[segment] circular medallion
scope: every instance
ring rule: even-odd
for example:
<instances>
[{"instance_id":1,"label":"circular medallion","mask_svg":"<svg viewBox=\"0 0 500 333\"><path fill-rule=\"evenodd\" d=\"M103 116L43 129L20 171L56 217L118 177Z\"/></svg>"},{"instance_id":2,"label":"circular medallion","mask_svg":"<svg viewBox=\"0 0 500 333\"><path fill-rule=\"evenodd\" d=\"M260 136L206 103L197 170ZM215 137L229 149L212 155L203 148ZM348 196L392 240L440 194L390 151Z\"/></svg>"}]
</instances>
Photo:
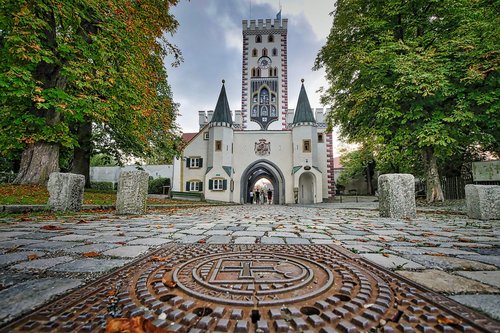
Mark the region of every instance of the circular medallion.
<instances>
[{"instance_id":1,"label":"circular medallion","mask_svg":"<svg viewBox=\"0 0 500 333\"><path fill-rule=\"evenodd\" d=\"M319 263L290 255L278 255L261 252L240 252L242 253L219 254L200 257L189 261L179 266L173 273L173 278L178 287L191 296L226 304L253 305L257 303L261 305L284 304L312 298L328 289L332 286L334 279L331 271Z\"/></svg>"}]
</instances>

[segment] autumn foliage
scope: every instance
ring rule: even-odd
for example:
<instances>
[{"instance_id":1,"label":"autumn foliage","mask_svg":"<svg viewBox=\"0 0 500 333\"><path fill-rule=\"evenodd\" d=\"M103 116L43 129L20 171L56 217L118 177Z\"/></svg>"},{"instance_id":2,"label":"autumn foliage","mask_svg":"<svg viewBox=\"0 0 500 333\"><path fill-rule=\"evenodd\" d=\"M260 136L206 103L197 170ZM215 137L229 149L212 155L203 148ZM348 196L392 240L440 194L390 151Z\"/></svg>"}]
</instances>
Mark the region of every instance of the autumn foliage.
<instances>
[{"instance_id":1,"label":"autumn foliage","mask_svg":"<svg viewBox=\"0 0 500 333\"><path fill-rule=\"evenodd\" d=\"M68 151L85 146L87 150L104 146L122 153L145 157L157 154L172 155L176 138L175 131L176 106L173 102L163 61L166 53L173 53L178 60L181 54L165 37L176 30L178 24L169 9L176 4L176 0L143 0L139 1L119 0L4 0L0 6L0 126L0 157L21 157L21 169L16 183L44 183L51 172L59 170L60 150ZM78 131L85 123L89 132L82 135Z\"/></svg>"}]
</instances>

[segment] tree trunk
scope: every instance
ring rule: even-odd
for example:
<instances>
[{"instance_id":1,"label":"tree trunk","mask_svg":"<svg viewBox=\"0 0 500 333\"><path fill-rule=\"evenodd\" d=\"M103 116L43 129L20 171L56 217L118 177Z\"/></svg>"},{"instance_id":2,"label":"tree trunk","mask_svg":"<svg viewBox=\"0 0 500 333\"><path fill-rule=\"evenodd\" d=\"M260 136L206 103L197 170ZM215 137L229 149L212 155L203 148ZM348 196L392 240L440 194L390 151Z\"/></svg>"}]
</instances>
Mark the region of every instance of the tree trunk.
<instances>
[{"instance_id":1,"label":"tree trunk","mask_svg":"<svg viewBox=\"0 0 500 333\"><path fill-rule=\"evenodd\" d=\"M426 196L427 202L444 201L444 197L440 182L439 175L436 158L433 149L429 147L425 149L423 153L426 166L427 170L426 189Z\"/></svg>"},{"instance_id":2,"label":"tree trunk","mask_svg":"<svg viewBox=\"0 0 500 333\"><path fill-rule=\"evenodd\" d=\"M365 169L366 174L367 188L367 194L370 195L372 194L372 184L371 169L369 164Z\"/></svg>"},{"instance_id":3,"label":"tree trunk","mask_svg":"<svg viewBox=\"0 0 500 333\"><path fill-rule=\"evenodd\" d=\"M90 189L90 159L92 148L91 142L92 128L92 123L89 119L85 119L85 121L78 126L77 133L79 146L74 148L73 157L72 167L71 172L76 174L80 174L85 176L85 187Z\"/></svg>"},{"instance_id":4,"label":"tree trunk","mask_svg":"<svg viewBox=\"0 0 500 333\"><path fill-rule=\"evenodd\" d=\"M42 142L37 142L28 145L22 153L19 173L13 183L16 184L36 184L43 185L47 183L50 173L59 171L59 148L58 144Z\"/></svg>"}]
</instances>

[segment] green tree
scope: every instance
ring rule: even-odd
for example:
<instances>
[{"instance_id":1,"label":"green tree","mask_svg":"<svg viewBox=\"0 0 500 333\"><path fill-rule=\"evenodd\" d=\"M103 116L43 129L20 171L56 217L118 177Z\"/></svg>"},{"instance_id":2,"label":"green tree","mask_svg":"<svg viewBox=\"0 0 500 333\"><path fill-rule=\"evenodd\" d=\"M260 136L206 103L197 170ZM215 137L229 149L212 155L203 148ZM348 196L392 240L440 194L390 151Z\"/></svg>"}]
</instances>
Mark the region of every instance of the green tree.
<instances>
[{"instance_id":1,"label":"green tree","mask_svg":"<svg viewBox=\"0 0 500 333\"><path fill-rule=\"evenodd\" d=\"M372 145L365 143L357 149L343 152L340 159L343 169L341 174L337 182L343 184L345 184L354 179L363 176L365 179L367 186L367 194L373 194L374 192L372 185L372 181L376 165L374 153L374 147Z\"/></svg>"},{"instance_id":2,"label":"green tree","mask_svg":"<svg viewBox=\"0 0 500 333\"><path fill-rule=\"evenodd\" d=\"M428 201L444 200L439 181L437 159L445 160L460 148L477 144L494 151L498 151L500 142L499 81L498 75L499 53L498 37L500 33L500 3L486 0L385 0L381 1L357 0L337 0L333 25L326 44L320 51L316 60L315 68L325 67L330 85L322 97L324 103L332 105L329 121L331 126L339 126L341 135L351 142L374 140L383 144L379 158L387 161L396 160L392 154L414 159L418 156L425 166Z\"/></svg>"},{"instance_id":3,"label":"green tree","mask_svg":"<svg viewBox=\"0 0 500 333\"><path fill-rule=\"evenodd\" d=\"M108 135L125 153L150 154L162 143L164 153L173 155L173 144L167 144L175 141L175 125L176 108L169 93L163 61L164 56L171 51L179 59L180 53L166 38L166 33L173 33L179 24L169 12L170 7L176 4L177 0L144 0L140 1L110 0L104 4L97 0L6 0L0 4L0 52L2 60L0 64L0 150L3 155L22 148L20 171L15 183L44 183L50 173L59 169L59 148L74 149L72 170L81 173L88 169L92 148L92 128L109 128Z\"/></svg>"}]
</instances>

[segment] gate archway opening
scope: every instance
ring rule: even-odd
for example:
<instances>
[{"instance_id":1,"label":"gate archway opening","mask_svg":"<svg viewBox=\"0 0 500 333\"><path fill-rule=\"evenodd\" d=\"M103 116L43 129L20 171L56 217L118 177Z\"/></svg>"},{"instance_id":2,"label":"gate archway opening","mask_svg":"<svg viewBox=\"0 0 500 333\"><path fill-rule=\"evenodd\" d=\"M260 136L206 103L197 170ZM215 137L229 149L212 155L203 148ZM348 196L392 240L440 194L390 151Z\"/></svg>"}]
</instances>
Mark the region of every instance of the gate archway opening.
<instances>
[{"instance_id":1,"label":"gate archway opening","mask_svg":"<svg viewBox=\"0 0 500 333\"><path fill-rule=\"evenodd\" d=\"M243 173L240 184L241 184L240 203L251 203L250 192L260 180L264 179L268 180L272 187L272 204L285 204L285 181L282 173L274 163L266 160L259 160L248 166Z\"/></svg>"}]
</instances>

